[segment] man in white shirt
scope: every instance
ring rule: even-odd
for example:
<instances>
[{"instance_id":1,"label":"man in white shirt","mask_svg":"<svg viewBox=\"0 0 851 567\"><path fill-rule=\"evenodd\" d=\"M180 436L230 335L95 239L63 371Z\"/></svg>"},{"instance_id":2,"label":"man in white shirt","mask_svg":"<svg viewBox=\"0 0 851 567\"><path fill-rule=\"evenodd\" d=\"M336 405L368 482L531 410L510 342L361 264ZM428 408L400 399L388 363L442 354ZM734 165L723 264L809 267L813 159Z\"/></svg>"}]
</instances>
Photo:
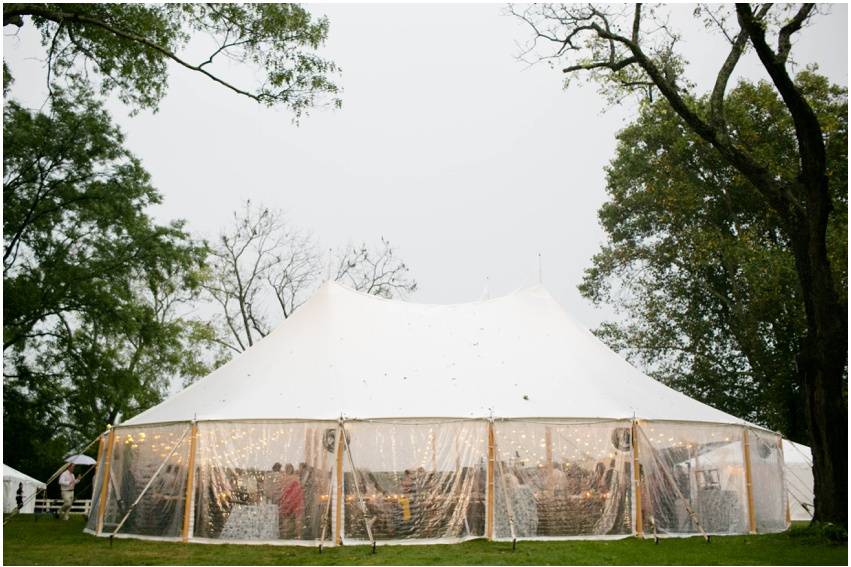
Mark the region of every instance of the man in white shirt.
<instances>
[{"instance_id":1,"label":"man in white shirt","mask_svg":"<svg viewBox=\"0 0 851 567\"><path fill-rule=\"evenodd\" d=\"M80 478L73 475L74 465L70 464L66 470L60 476L59 481L63 502L62 506L59 513L61 518L64 520L69 520L69 513L74 501L74 487Z\"/></svg>"}]
</instances>

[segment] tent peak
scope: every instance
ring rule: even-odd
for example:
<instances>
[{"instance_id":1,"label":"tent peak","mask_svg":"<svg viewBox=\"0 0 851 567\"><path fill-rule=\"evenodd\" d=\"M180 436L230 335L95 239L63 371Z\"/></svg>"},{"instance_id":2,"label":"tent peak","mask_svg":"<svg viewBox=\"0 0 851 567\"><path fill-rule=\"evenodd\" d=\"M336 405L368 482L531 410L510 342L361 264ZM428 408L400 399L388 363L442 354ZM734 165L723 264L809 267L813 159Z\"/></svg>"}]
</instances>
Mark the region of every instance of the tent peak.
<instances>
[{"instance_id":1,"label":"tent peak","mask_svg":"<svg viewBox=\"0 0 851 567\"><path fill-rule=\"evenodd\" d=\"M470 306L495 302L514 297L524 295L544 295L549 297L553 297L543 284L538 283L533 285L517 288L505 294L476 300L448 303L444 303L409 301L403 298L390 298L357 290L339 282L333 281L327 281L320 287L319 292L332 293L339 291L372 300L377 301L393 303L400 303L417 306L451 307L460 306Z\"/></svg>"}]
</instances>

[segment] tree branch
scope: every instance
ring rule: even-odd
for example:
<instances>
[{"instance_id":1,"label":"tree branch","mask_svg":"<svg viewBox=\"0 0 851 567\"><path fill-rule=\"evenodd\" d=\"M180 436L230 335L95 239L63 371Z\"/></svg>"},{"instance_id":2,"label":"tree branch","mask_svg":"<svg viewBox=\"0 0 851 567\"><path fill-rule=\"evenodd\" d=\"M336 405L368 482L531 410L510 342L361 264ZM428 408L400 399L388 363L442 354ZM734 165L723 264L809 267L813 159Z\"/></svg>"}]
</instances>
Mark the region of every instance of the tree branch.
<instances>
[{"instance_id":1,"label":"tree branch","mask_svg":"<svg viewBox=\"0 0 851 567\"><path fill-rule=\"evenodd\" d=\"M785 65L791 49L791 36L802 28L803 25L815 7L815 4L811 3L809 4L803 4L795 16L780 29L778 40L778 49L777 58L779 62Z\"/></svg>"},{"instance_id":2,"label":"tree branch","mask_svg":"<svg viewBox=\"0 0 851 567\"><path fill-rule=\"evenodd\" d=\"M736 8L741 25L748 34L760 60L767 71L793 118L801 159L800 169L804 175L811 178L819 178L824 175L826 164L826 155L822 131L816 115L802 94L796 87L785 67L785 59L776 55L767 44L763 25L756 18L747 4L737 4ZM803 7L791 22L782 28L786 30L786 43L793 32L799 29L808 12Z\"/></svg>"},{"instance_id":3,"label":"tree branch","mask_svg":"<svg viewBox=\"0 0 851 567\"><path fill-rule=\"evenodd\" d=\"M133 32L119 28L107 22L83 14L55 11L46 8L42 5L26 4L18 9L8 11L4 10L4 25L15 22L10 21L25 15L40 17L59 24L63 22L94 26L104 30L118 37L138 43L156 52L190 70L198 72L236 93L247 97L258 102L263 102L271 97L263 93L257 94L241 89L203 68L209 62L203 62L197 65L188 62L170 50Z\"/></svg>"}]
</instances>

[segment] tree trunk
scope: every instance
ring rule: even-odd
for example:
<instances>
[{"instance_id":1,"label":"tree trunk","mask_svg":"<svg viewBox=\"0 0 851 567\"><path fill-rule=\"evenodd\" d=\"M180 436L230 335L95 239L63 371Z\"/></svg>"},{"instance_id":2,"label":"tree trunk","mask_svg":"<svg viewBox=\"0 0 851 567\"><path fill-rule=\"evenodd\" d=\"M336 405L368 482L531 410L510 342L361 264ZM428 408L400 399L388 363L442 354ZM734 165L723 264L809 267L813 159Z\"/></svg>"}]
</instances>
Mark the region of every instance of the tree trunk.
<instances>
[{"instance_id":1,"label":"tree trunk","mask_svg":"<svg viewBox=\"0 0 851 567\"><path fill-rule=\"evenodd\" d=\"M843 393L847 361L847 303L840 300L833 282L833 276L827 254L825 232L831 206L826 177L822 175L815 180L802 179L806 196L806 213L798 216L792 231L792 246L805 304L807 330L798 358L798 369L805 392L813 462L815 509L814 521L847 524L847 491L848 487L847 446L848 438L847 405Z\"/></svg>"}]
</instances>

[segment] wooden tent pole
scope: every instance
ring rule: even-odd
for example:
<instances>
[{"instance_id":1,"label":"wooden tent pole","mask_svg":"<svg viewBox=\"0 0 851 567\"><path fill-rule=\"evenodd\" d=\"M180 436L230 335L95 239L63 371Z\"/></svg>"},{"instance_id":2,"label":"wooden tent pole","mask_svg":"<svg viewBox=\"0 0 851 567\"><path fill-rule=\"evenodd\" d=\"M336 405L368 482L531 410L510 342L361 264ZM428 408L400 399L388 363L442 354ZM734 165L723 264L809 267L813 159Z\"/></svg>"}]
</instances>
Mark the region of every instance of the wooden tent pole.
<instances>
[{"instance_id":1,"label":"wooden tent pole","mask_svg":"<svg viewBox=\"0 0 851 567\"><path fill-rule=\"evenodd\" d=\"M196 457L198 429L197 422L193 421L191 427L190 445L186 486L184 505L184 512L182 528L182 540L185 544L189 539L190 520L193 512L194 494L195 461Z\"/></svg>"},{"instance_id":2,"label":"wooden tent pole","mask_svg":"<svg viewBox=\"0 0 851 567\"><path fill-rule=\"evenodd\" d=\"M98 504L96 532L98 534L102 533L104 518L106 510L106 502L108 495L108 490L110 478L111 466L111 461L114 448L115 438L115 429L111 428L110 430L103 463L104 469L104 474L102 479L101 488Z\"/></svg>"},{"instance_id":3,"label":"wooden tent pole","mask_svg":"<svg viewBox=\"0 0 851 567\"><path fill-rule=\"evenodd\" d=\"M488 421L488 448L486 500L486 537L491 541L494 536L494 481L495 449L495 438L493 421Z\"/></svg>"},{"instance_id":4,"label":"wooden tent pole","mask_svg":"<svg viewBox=\"0 0 851 567\"><path fill-rule=\"evenodd\" d=\"M343 455L344 443L341 436L345 435L345 431L341 420L338 432L336 462L336 494L334 503L335 509L335 543L342 546L342 533L343 511L344 504L343 499Z\"/></svg>"},{"instance_id":5,"label":"wooden tent pole","mask_svg":"<svg viewBox=\"0 0 851 567\"><path fill-rule=\"evenodd\" d=\"M752 535L757 533L754 503L752 485L752 477L750 451L749 432L746 426L742 433L743 447L743 452L746 487L746 491L748 510L749 531Z\"/></svg>"},{"instance_id":6,"label":"wooden tent pole","mask_svg":"<svg viewBox=\"0 0 851 567\"><path fill-rule=\"evenodd\" d=\"M642 489L640 475L639 448L638 433L638 424L637 420L633 420L631 433L632 463L633 481L634 485L635 525L635 532L638 537L643 537L644 533L643 524L642 493Z\"/></svg>"}]
</instances>

